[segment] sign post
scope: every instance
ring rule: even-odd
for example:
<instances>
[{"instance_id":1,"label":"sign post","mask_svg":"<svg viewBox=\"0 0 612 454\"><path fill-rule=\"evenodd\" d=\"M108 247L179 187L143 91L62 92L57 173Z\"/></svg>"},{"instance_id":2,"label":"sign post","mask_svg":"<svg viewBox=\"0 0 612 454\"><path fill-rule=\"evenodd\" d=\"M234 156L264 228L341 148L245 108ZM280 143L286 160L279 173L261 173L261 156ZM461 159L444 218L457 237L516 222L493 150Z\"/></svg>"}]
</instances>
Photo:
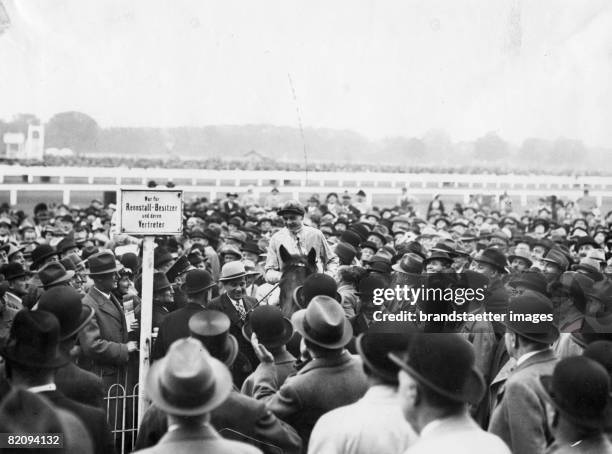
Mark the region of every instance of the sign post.
<instances>
[{"instance_id":1,"label":"sign post","mask_svg":"<svg viewBox=\"0 0 612 454\"><path fill-rule=\"evenodd\" d=\"M147 407L145 384L149 368L152 343L152 309L155 237L167 235L181 235L183 226L183 191L171 189L132 190L122 189L120 194L119 227L120 233L138 236L144 236L143 247L142 280L142 294L140 328L138 419L139 426Z\"/></svg>"}]
</instances>

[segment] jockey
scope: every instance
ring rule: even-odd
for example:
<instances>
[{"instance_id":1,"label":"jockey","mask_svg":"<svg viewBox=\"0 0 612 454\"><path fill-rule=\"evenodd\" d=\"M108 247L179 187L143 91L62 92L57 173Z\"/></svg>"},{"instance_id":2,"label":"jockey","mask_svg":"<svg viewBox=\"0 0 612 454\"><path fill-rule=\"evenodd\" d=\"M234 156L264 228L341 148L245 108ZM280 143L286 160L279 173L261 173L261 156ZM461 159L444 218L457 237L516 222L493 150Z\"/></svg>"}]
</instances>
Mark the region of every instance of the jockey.
<instances>
[{"instance_id":1,"label":"jockey","mask_svg":"<svg viewBox=\"0 0 612 454\"><path fill-rule=\"evenodd\" d=\"M265 280L272 284L276 283L281 279L282 260L278 251L282 244L290 254L307 255L311 248L315 249L318 272L324 272L334 277L339 263L338 258L330 248L324 235L319 229L304 225L303 222L305 211L300 202L292 200L285 203L277 213L284 219L285 227L272 236L269 243L267 259L264 270Z\"/></svg>"}]
</instances>

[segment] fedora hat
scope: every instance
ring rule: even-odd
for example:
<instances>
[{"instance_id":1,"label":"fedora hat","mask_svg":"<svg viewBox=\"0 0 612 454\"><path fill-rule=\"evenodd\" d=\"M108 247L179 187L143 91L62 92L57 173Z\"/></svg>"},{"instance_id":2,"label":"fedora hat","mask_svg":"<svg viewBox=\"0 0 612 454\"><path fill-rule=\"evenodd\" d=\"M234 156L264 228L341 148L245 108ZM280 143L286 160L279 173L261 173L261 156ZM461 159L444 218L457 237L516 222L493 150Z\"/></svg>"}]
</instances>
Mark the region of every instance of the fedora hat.
<instances>
[{"instance_id":1,"label":"fedora hat","mask_svg":"<svg viewBox=\"0 0 612 454\"><path fill-rule=\"evenodd\" d=\"M30 275L30 273L24 269L21 263L15 262L10 263L6 264L1 268L0 273L5 276L3 277L8 281L14 280L22 277L26 277Z\"/></svg>"},{"instance_id":2,"label":"fedora hat","mask_svg":"<svg viewBox=\"0 0 612 454\"><path fill-rule=\"evenodd\" d=\"M60 286L46 290L41 296L38 302L37 310L46 311L55 315L59 322L60 326L60 341L66 340L80 331L92 318L94 314L94 310L90 306L81 304L81 295L73 288L69 286Z\"/></svg>"},{"instance_id":3,"label":"fedora hat","mask_svg":"<svg viewBox=\"0 0 612 454\"><path fill-rule=\"evenodd\" d=\"M156 406L166 414L184 416L198 416L209 412L223 403L229 395L232 389L232 379L230 371L222 362L214 358L210 354L196 338L187 338L175 341L170 347L167 354L161 359L152 364L146 379L146 388L150 398Z\"/></svg>"},{"instance_id":4,"label":"fedora hat","mask_svg":"<svg viewBox=\"0 0 612 454\"><path fill-rule=\"evenodd\" d=\"M407 274L421 274L423 269L423 258L415 253L410 252L403 255L400 261L392 266L392 270L402 273Z\"/></svg>"},{"instance_id":5,"label":"fedora hat","mask_svg":"<svg viewBox=\"0 0 612 454\"><path fill-rule=\"evenodd\" d=\"M296 304L301 308L305 308L314 297L320 295L328 296L341 303L341 297L337 290L337 284L333 277L323 273L314 273L306 278L303 285L296 287L293 297Z\"/></svg>"},{"instance_id":6,"label":"fedora hat","mask_svg":"<svg viewBox=\"0 0 612 454\"><path fill-rule=\"evenodd\" d=\"M431 255L424 260L423 261L423 266L426 267L428 263L435 260L444 261L451 264L453 263L453 259L447 252L435 251L431 254Z\"/></svg>"},{"instance_id":7,"label":"fedora hat","mask_svg":"<svg viewBox=\"0 0 612 454\"><path fill-rule=\"evenodd\" d=\"M246 271L246 275L249 276L255 276L263 274L261 272L257 270L257 266L253 261L249 260L244 260L243 263Z\"/></svg>"},{"instance_id":8,"label":"fedora hat","mask_svg":"<svg viewBox=\"0 0 612 454\"><path fill-rule=\"evenodd\" d=\"M389 353L403 351L407 350L412 336L417 332L416 328L412 324L407 327L402 323L396 322L374 322L368 327L367 331L359 335L356 340L356 349L363 361L374 374L389 382L396 384L398 383L398 376L399 366L389 358Z\"/></svg>"},{"instance_id":9,"label":"fedora hat","mask_svg":"<svg viewBox=\"0 0 612 454\"><path fill-rule=\"evenodd\" d=\"M261 250L256 242L252 241L247 241L242 248L242 251L245 252L254 253L252 254L258 255L262 254L263 251Z\"/></svg>"},{"instance_id":10,"label":"fedora hat","mask_svg":"<svg viewBox=\"0 0 612 454\"><path fill-rule=\"evenodd\" d=\"M169 281L172 282L179 276L194 268L189 261L186 255L181 255L175 262L166 273L166 275Z\"/></svg>"},{"instance_id":11,"label":"fedora hat","mask_svg":"<svg viewBox=\"0 0 612 454\"><path fill-rule=\"evenodd\" d=\"M80 271L85 271L86 269L85 262L79 257L77 253L73 252L62 259L61 258L60 262L67 270Z\"/></svg>"},{"instance_id":12,"label":"fedora hat","mask_svg":"<svg viewBox=\"0 0 612 454\"><path fill-rule=\"evenodd\" d=\"M401 355L390 352L389 356L392 361L409 374L419 383L452 401L465 403L478 404L484 394L486 388L484 380L475 363L474 347L462 336L454 333L432 334L418 334L412 338L408 352Z\"/></svg>"},{"instance_id":13,"label":"fedora hat","mask_svg":"<svg viewBox=\"0 0 612 454\"><path fill-rule=\"evenodd\" d=\"M552 248L548 252L542 260L545 262L552 263L558 266L561 271L566 271L569 265L569 261L563 252L559 250Z\"/></svg>"},{"instance_id":14,"label":"fedora hat","mask_svg":"<svg viewBox=\"0 0 612 454\"><path fill-rule=\"evenodd\" d=\"M161 291L171 287L171 284L167 277L165 273L161 272L155 272L153 276L153 293L161 292Z\"/></svg>"},{"instance_id":15,"label":"fedora hat","mask_svg":"<svg viewBox=\"0 0 612 454\"><path fill-rule=\"evenodd\" d=\"M501 273L507 273L506 269L507 263L506 256L499 249L493 248L487 248L474 258L475 261L489 264L495 268Z\"/></svg>"},{"instance_id":16,"label":"fedora hat","mask_svg":"<svg viewBox=\"0 0 612 454\"><path fill-rule=\"evenodd\" d=\"M9 259L15 254L18 252L21 252L25 250L25 246L21 246L19 247L12 243L7 243L1 247L0 246L0 250L4 250L6 253L8 259Z\"/></svg>"},{"instance_id":17,"label":"fedora hat","mask_svg":"<svg viewBox=\"0 0 612 454\"><path fill-rule=\"evenodd\" d=\"M60 262L50 262L41 268L38 272L38 276L42 284L37 287L46 288L63 283L69 282L75 276L75 271L71 270L67 271Z\"/></svg>"},{"instance_id":18,"label":"fedora hat","mask_svg":"<svg viewBox=\"0 0 612 454\"><path fill-rule=\"evenodd\" d=\"M358 282L356 295L360 296L371 297L376 289L386 289L388 286L388 284L384 277L374 274L369 274Z\"/></svg>"},{"instance_id":19,"label":"fedora hat","mask_svg":"<svg viewBox=\"0 0 612 454\"><path fill-rule=\"evenodd\" d=\"M171 253L167 249L163 247L157 247L154 252L154 267L157 268L174 260Z\"/></svg>"},{"instance_id":20,"label":"fedora hat","mask_svg":"<svg viewBox=\"0 0 612 454\"><path fill-rule=\"evenodd\" d=\"M237 339L233 335L229 333L231 323L228 316L222 312L214 310L203 310L191 316L188 323L191 336L199 340L213 357L223 362L227 367L231 367L237 357L239 350Z\"/></svg>"},{"instance_id":21,"label":"fedora hat","mask_svg":"<svg viewBox=\"0 0 612 454\"><path fill-rule=\"evenodd\" d=\"M221 257L225 255L233 255L240 259L242 258L242 252L236 247L235 246L226 244L219 250L218 255Z\"/></svg>"},{"instance_id":22,"label":"fedora hat","mask_svg":"<svg viewBox=\"0 0 612 454\"><path fill-rule=\"evenodd\" d=\"M343 309L339 302L328 296L322 295L314 297L310 302L307 308L295 312L292 317L292 323L297 331L307 340L321 347L331 349L343 348L351 339L353 335L353 331L352 326L346 317Z\"/></svg>"},{"instance_id":23,"label":"fedora hat","mask_svg":"<svg viewBox=\"0 0 612 454\"><path fill-rule=\"evenodd\" d=\"M68 236L64 238L58 243L56 248L58 253L62 253L70 249L77 248L77 246L72 236Z\"/></svg>"},{"instance_id":24,"label":"fedora hat","mask_svg":"<svg viewBox=\"0 0 612 454\"><path fill-rule=\"evenodd\" d=\"M294 331L293 326L290 320L282 315L281 310L276 306L263 305L256 308L251 312L246 322L242 328L243 337L250 343L252 334L255 333L260 343L269 348L274 348L285 344L292 338Z\"/></svg>"},{"instance_id":25,"label":"fedora hat","mask_svg":"<svg viewBox=\"0 0 612 454\"><path fill-rule=\"evenodd\" d=\"M88 257L87 262L90 270L84 274L92 275L100 275L113 273L117 272L123 268L123 265L117 262L113 253L109 251L102 251L104 252L99 252Z\"/></svg>"},{"instance_id":26,"label":"fedora hat","mask_svg":"<svg viewBox=\"0 0 612 454\"><path fill-rule=\"evenodd\" d=\"M219 279L220 282L223 282L241 278L247 275L244 265L241 261L232 261L223 265Z\"/></svg>"},{"instance_id":27,"label":"fedora hat","mask_svg":"<svg viewBox=\"0 0 612 454\"><path fill-rule=\"evenodd\" d=\"M552 344L559 336L559 331L552 320L550 321L544 320L537 322L530 320L518 320L517 316L537 315L541 316L545 314L553 316L553 304L551 300L543 294L529 290L518 296L510 298L508 305L508 313L503 323L507 329L533 341L545 344Z\"/></svg>"},{"instance_id":28,"label":"fedora hat","mask_svg":"<svg viewBox=\"0 0 612 454\"><path fill-rule=\"evenodd\" d=\"M597 340L588 344L584 350L583 355L596 361L601 364L605 368L612 379L612 341L608 340Z\"/></svg>"},{"instance_id":29,"label":"fedora hat","mask_svg":"<svg viewBox=\"0 0 612 454\"><path fill-rule=\"evenodd\" d=\"M546 397L563 416L580 427L603 428L610 424L612 413L610 393L610 378L605 368L596 361L585 356L573 356L562 359L555 367L552 376L540 376L540 381L546 393Z\"/></svg>"},{"instance_id":30,"label":"fedora hat","mask_svg":"<svg viewBox=\"0 0 612 454\"><path fill-rule=\"evenodd\" d=\"M31 258L32 262L31 269L35 269L46 259L52 256L57 256L57 251L51 245L47 244L41 244L34 249L31 254Z\"/></svg>"},{"instance_id":31,"label":"fedora hat","mask_svg":"<svg viewBox=\"0 0 612 454\"><path fill-rule=\"evenodd\" d=\"M202 292L215 286L217 284L213 281L212 277L208 271L201 269L193 269L195 270L188 271L185 278L185 283L181 286L181 290L188 295Z\"/></svg>"},{"instance_id":32,"label":"fedora hat","mask_svg":"<svg viewBox=\"0 0 612 454\"><path fill-rule=\"evenodd\" d=\"M206 259L202 254L199 249L195 249L188 253L187 257L191 265L195 267L196 266L206 261Z\"/></svg>"},{"instance_id":33,"label":"fedora hat","mask_svg":"<svg viewBox=\"0 0 612 454\"><path fill-rule=\"evenodd\" d=\"M7 343L2 349L1 354L6 360L22 366L40 368L54 369L65 365L70 359L61 354L59 349L60 333L60 327L59 322L55 315L42 310L30 311L25 309L20 311L15 315Z\"/></svg>"},{"instance_id":34,"label":"fedora hat","mask_svg":"<svg viewBox=\"0 0 612 454\"><path fill-rule=\"evenodd\" d=\"M543 295L548 295L548 290L547 288L548 284L545 275L539 271L526 270L518 274L514 275L508 283L512 287L522 286L528 289Z\"/></svg>"}]
</instances>

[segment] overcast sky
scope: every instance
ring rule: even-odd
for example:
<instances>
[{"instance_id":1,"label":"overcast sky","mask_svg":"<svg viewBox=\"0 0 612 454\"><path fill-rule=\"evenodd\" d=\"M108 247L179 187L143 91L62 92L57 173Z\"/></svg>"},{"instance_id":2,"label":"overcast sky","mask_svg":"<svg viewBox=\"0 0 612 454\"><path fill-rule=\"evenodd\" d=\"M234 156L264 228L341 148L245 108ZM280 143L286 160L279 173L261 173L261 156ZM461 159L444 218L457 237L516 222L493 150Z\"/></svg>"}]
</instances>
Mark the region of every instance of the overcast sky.
<instances>
[{"instance_id":1,"label":"overcast sky","mask_svg":"<svg viewBox=\"0 0 612 454\"><path fill-rule=\"evenodd\" d=\"M0 37L0 117L7 118L18 112L33 112L46 120L55 112L78 109L94 117L101 126L173 126L260 123L297 126L297 105L305 126L351 129L373 139L392 135L419 136L431 129L446 129L454 140L471 140L491 130L516 143L531 135L552 139L562 136L584 140L588 145L612 146L612 2L608 0L403 0L391 1L371 0L246 1L162 0L2 0L11 17L12 27ZM291 78L297 99L292 96Z\"/></svg>"}]
</instances>

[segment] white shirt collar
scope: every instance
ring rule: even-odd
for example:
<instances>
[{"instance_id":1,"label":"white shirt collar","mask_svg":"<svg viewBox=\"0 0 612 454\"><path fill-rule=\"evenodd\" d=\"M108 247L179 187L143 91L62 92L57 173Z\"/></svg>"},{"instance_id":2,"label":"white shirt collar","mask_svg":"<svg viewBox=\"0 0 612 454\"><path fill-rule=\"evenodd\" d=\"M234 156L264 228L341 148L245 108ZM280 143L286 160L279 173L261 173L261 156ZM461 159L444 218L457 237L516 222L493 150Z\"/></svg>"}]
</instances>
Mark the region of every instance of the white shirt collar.
<instances>
[{"instance_id":1,"label":"white shirt collar","mask_svg":"<svg viewBox=\"0 0 612 454\"><path fill-rule=\"evenodd\" d=\"M103 292L96 287L94 286L93 288L108 299L110 299L110 295L111 295L110 293L106 294L108 293Z\"/></svg>"},{"instance_id":2,"label":"white shirt collar","mask_svg":"<svg viewBox=\"0 0 612 454\"><path fill-rule=\"evenodd\" d=\"M37 386L32 387L28 388L28 391L34 393L38 393L50 391L55 391L57 388L55 383L49 383L49 384Z\"/></svg>"},{"instance_id":3,"label":"white shirt collar","mask_svg":"<svg viewBox=\"0 0 612 454\"><path fill-rule=\"evenodd\" d=\"M550 348L545 348L545 349L529 352L524 354L520 357L518 359L516 363L516 367L517 367L533 356L541 352L548 350Z\"/></svg>"}]
</instances>

